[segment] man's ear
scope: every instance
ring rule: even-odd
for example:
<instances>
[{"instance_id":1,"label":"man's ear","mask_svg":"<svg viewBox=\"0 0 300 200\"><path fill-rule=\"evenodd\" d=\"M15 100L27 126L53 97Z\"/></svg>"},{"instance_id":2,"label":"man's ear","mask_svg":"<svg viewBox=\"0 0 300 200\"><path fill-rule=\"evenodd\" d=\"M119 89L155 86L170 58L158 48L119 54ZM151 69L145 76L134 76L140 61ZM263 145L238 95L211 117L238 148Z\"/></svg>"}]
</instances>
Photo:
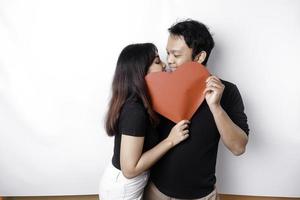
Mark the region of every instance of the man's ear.
<instances>
[{"instance_id":1,"label":"man's ear","mask_svg":"<svg viewBox=\"0 0 300 200\"><path fill-rule=\"evenodd\" d=\"M208 54L204 51L201 51L198 55L197 54L194 60L194 61L200 63L201 65L204 61L207 55Z\"/></svg>"}]
</instances>

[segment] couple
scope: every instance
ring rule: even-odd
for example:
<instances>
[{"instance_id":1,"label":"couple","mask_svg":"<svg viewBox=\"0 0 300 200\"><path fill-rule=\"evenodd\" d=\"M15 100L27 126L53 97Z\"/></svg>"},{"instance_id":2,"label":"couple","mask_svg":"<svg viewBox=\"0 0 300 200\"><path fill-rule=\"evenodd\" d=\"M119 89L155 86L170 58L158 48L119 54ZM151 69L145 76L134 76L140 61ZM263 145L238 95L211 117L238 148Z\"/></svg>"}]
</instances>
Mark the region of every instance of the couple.
<instances>
[{"instance_id":1,"label":"couple","mask_svg":"<svg viewBox=\"0 0 300 200\"><path fill-rule=\"evenodd\" d=\"M147 200L204 199L217 199L215 169L219 138L234 155L240 155L244 153L248 138L249 130L241 96L236 86L229 82L221 80L213 75L206 79L205 100L197 110L190 121L183 120L176 124L168 119L156 113L151 106L151 99L148 93L145 78L148 73L162 71L166 66L160 59L156 47L149 43L130 45L124 48L119 56L112 84L112 95L106 120L106 129L108 136L115 136L114 147L114 154L111 162L105 170L100 183L100 200L115 200L119 199L134 200L143 199ZM170 68L175 69L186 62L193 61L206 65L211 51L214 46L213 38L204 24L194 20L185 20L175 24L168 29L170 33L167 44L167 61Z\"/></svg>"}]
</instances>

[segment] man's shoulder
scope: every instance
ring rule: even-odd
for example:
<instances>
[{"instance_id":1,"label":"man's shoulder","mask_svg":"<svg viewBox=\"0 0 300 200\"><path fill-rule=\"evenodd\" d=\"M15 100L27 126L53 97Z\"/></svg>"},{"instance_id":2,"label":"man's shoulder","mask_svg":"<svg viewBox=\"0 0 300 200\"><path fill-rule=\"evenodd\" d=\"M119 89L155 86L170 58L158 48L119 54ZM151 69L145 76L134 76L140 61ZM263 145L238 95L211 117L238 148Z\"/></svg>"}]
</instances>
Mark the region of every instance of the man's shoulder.
<instances>
[{"instance_id":1,"label":"man's shoulder","mask_svg":"<svg viewBox=\"0 0 300 200\"><path fill-rule=\"evenodd\" d=\"M236 84L232 83L233 82L226 81L221 79L221 82L224 84L225 88L223 92L223 93L221 101L222 103L225 107L231 105L235 103L233 102L242 102L242 96L241 98L240 92Z\"/></svg>"},{"instance_id":2,"label":"man's shoulder","mask_svg":"<svg viewBox=\"0 0 300 200\"><path fill-rule=\"evenodd\" d=\"M222 83L223 85L224 83L225 88L224 92L230 92L238 90L237 86L235 86L237 85L231 82L227 81L226 81L222 79L220 79Z\"/></svg>"}]
</instances>

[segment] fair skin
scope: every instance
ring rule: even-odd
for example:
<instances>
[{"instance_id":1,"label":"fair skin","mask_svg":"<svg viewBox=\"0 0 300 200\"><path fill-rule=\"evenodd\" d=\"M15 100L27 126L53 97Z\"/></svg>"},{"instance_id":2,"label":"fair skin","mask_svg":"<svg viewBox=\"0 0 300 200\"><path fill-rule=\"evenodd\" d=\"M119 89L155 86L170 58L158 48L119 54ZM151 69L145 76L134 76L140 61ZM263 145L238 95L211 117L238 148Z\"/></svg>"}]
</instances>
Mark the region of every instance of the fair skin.
<instances>
[{"instance_id":1,"label":"fair skin","mask_svg":"<svg viewBox=\"0 0 300 200\"><path fill-rule=\"evenodd\" d=\"M189 137L189 132L188 128L189 120L182 120L174 126L170 132L169 136L151 149L143 153L144 137L136 137L122 134L121 139L120 160L121 170L123 174L126 178L132 178L137 176L143 172L148 170L166 153L181 142L185 140ZM158 55L149 68L148 73L150 73L162 71L165 65L160 59Z\"/></svg>"},{"instance_id":2,"label":"fair skin","mask_svg":"<svg viewBox=\"0 0 300 200\"><path fill-rule=\"evenodd\" d=\"M158 54L157 54L153 62L149 68L147 73L149 74L150 73L158 72L162 72L165 67L166 66L164 62L162 62Z\"/></svg>"},{"instance_id":3,"label":"fair skin","mask_svg":"<svg viewBox=\"0 0 300 200\"><path fill-rule=\"evenodd\" d=\"M206 101L212 113L219 132L221 140L225 145L233 154L237 156L243 154L245 150L248 139L246 133L233 122L222 107L220 103L223 92L225 88L221 81L218 77L214 76L210 76L206 81L206 88L204 91ZM170 35L168 39L167 47L167 51L168 57L167 59L169 67L173 70L175 70L181 65L192 60L201 64L206 58L206 51L201 51L193 60L192 55L192 49L187 46L183 37L179 36Z\"/></svg>"}]
</instances>

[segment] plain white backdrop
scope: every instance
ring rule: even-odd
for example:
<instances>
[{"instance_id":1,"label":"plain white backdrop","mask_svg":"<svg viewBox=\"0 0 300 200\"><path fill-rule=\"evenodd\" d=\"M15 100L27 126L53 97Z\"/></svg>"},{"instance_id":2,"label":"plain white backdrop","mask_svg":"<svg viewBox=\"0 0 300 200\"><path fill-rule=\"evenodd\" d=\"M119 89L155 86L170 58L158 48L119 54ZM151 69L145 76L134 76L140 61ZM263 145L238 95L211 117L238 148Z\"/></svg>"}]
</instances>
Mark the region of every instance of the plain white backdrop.
<instances>
[{"instance_id":1,"label":"plain white backdrop","mask_svg":"<svg viewBox=\"0 0 300 200\"><path fill-rule=\"evenodd\" d=\"M213 34L216 44L207 68L214 74L237 85L243 97L251 131L246 153L238 158L234 156L220 144L217 167L218 190L222 193L232 194L255 195L300 197L300 103L299 59L300 45L300 1L294 0L249 0L243 1L233 0L223 1L219 0L203 1L196 0L110 1L74 1L68 0L41 1L1 0L0 5L0 196L39 195L96 194L103 167L111 160L113 139L106 136L103 126L103 122L110 93L111 81L118 55L126 44L141 42L152 42L157 45L162 59L166 59L165 48L168 34L167 28L180 19L192 18L205 23Z\"/></svg>"}]
</instances>

